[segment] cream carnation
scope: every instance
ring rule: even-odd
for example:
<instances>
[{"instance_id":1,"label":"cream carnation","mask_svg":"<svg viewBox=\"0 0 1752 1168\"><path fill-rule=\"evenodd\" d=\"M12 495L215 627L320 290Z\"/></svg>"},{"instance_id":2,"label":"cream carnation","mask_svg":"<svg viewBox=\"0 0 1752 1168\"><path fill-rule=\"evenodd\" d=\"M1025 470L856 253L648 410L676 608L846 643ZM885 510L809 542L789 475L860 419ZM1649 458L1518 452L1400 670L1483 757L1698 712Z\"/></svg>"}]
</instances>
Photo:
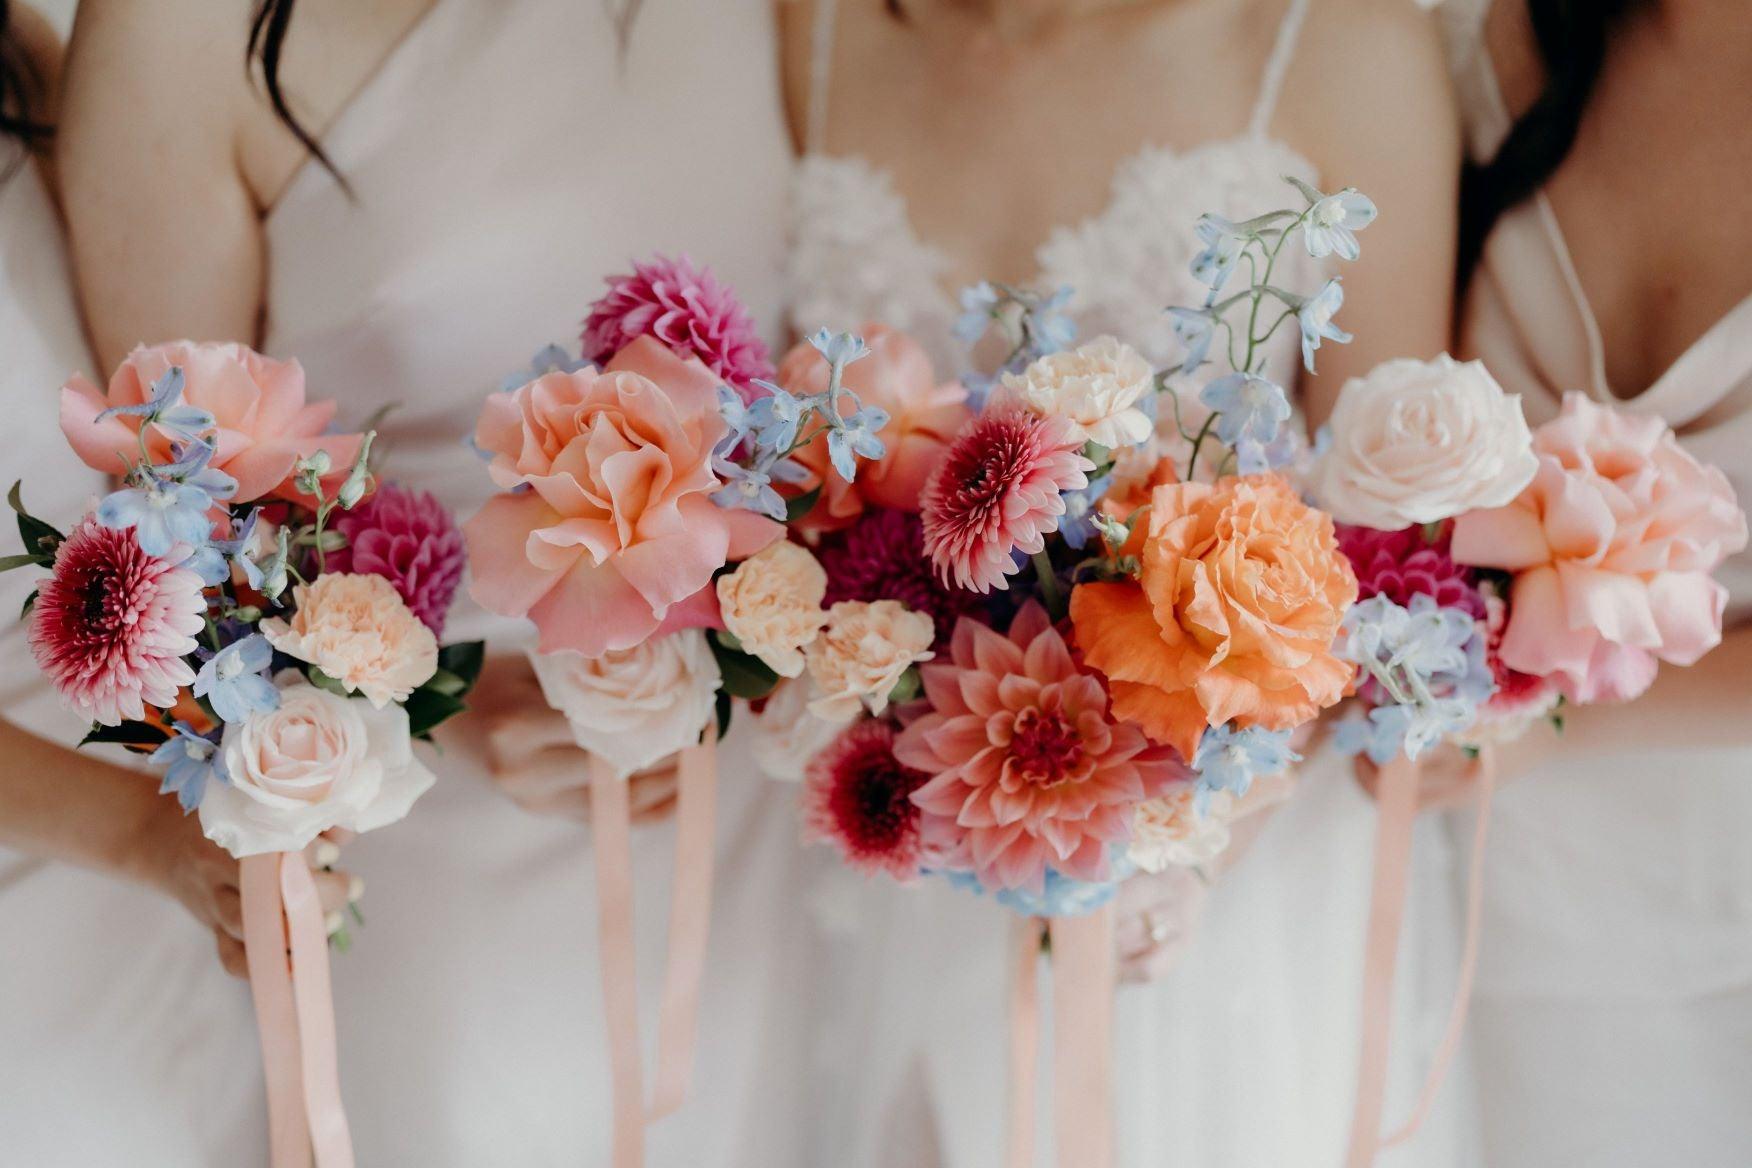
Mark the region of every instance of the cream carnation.
<instances>
[{"instance_id":1,"label":"cream carnation","mask_svg":"<svg viewBox=\"0 0 1752 1168\"><path fill-rule=\"evenodd\" d=\"M1084 439L1112 449L1134 445L1145 440L1152 433L1152 422L1138 405L1154 388L1154 374L1148 362L1135 350L1110 336L1100 336L1074 349L1038 358L1021 373L1004 375L1003 385L1032 411L1043 416L1061 416L1077 427Z\"/></svg>"},{"instance_id":2,"label":"cream carnation","mask_svg":"<svg viewBox=\"0 0 1752 1168\"><path fill-rule=\"evenodd\" d=\"M592 658L570 650L529 656L548 703L567 718L577 744L608 761L623 778L653 765L696 741L712 715L721 674L702 630L693 629L651 639Z\"/></svg>"},{"instance_id":3,"label":"cream carnation","mask_svg":"<svg viewBox=\"0 0 1752 1168\"><path fill-rule=\"evenodd\" d=\"M335 827L362 833L398 821L434 782L434 776L413 754L407 714L400 706L377 707L314 687L295 671L286 670L275 680L281 693L278 707L226 725L221 747L227 782L209 784L198 811L205 835L235 856L301 850L321 833Z\"/></svg>"},{"instance_id":4,"label":"cream carnation","mask_svg":"<svg viewBox=\"0 0 1752 1168\"><path fill-rule=\"evenodd\" d=\"M783 677L798 677L804 668L803 648L812 641L828 618L821 605L827 589L827 574L808 549L788 541L778 541L718 578L715 585L726 629L740 641L743 650L755 656Z\"/></svg>"},{"instance_id":5,"label":"cream carnation","mask_svg":"<svg viewBox=\"0 0 1752 1168\"><path fill-rule=\"evenodd\" d=\"M807 650L807 669L820 694L807 707L820 718L843 723L856 716L861 702L876 714L887 707L888 696L910 665L930 659L935 632L931 619L891 599L869 602L845 601L834 604L829 611L827 626Z\"/></svg>"},{"instance_id":6,"label":"cream carnation","mask_svg":"<svg viewBox=\"0 0 1752 1168\"><path fill-rule=\"evenodd\" d=\"M437 641L430 629L409 609L389 580L377 575L329 573L294 588L295 611L291 619L273 618L261 621L261 631L277 650L310 664L339 681L348 692L361 692L376 708L404 700L437 670Z\"/></svg>"},{"instance_id":7,"label":"cream carnation","mask_svg":"<svg viewBox=\"0 0 1752 1168\"><path fill-rule=\"evenodd\" d=\"M1444 353L1433 361L1402 359L1384 362L1364 377L1350 379L1342 388L1330 422L1331 444L1315 462L1309 486L1321 506L1341 522L1388 530L1441 521L1475 509L1504 506L1529 484L1538 465L1518 395L1506 394L1480 362L1458 363Z\"/></svg>"},{"instance_id":8,"label":"cream carnation","mask_svg":"<svg viewBox=\"0 0 1752 1168\"><path fill-rule=\"evenodd\" d=\"M1207 863L1226 850L1230 842L1229 825L1234 816L1234 800L1226 791L1213 793L1203 816L1194 809L1196 784L1182 782L1165 795L1139 803L1134 810L1128 857L1139 869L1152 874L1162 872L1171 866L1189 867Z\"/></svg>"}]
</instances>

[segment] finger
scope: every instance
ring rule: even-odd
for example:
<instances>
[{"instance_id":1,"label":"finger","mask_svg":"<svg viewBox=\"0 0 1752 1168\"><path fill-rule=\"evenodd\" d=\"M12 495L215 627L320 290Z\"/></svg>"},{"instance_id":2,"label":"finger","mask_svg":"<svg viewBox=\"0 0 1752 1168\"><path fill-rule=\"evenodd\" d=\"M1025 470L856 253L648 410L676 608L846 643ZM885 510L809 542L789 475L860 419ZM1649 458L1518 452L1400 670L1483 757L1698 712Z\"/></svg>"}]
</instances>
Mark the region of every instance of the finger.
<instances>
[{"instance_id":1,"label":"finger","mask_svg":"<svg viewBox=\"0 0 1752 1168\"><path fill-rule=\"evenodd\" d=\"M215 894L214 901L216 930L241 942L244 936L244 931L241 904L241 896L238 889L231 887L220 887Z\"/></svg>"},{"instance_id":2,"label":"finger","mask_svg":"<svg viewBox=\"0 0 1752 1168\"><path fill-rule=\"evenodd\" d=\"M221 965L228 974L240 978L247 978L248 972L245 950L242 941L222 931L216 931L217 952Z\"/></svg>"}]
</instances>

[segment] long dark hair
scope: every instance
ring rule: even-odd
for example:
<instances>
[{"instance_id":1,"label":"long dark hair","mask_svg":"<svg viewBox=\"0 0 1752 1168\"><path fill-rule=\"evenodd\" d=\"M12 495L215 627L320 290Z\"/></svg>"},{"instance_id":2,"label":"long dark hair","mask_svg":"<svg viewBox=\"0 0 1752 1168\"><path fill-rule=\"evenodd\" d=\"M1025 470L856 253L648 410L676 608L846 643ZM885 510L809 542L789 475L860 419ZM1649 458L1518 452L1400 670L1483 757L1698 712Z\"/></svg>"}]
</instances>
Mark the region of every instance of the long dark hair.
<instances>
[{"instance_id":1,"label":"long dark hair","mask_svg":"<svg viewBox=\"0 0 1752 1168\"><path fill-rule=\"evenodd\" d=\"M0 136L29 148L39 145L51 136L52 128L41 115L46 98L45 83L13 29L10 0L0 0ZM0 163L0 179L9 176L23 160L23 152L9 151L12 156Z\"/></svg>"},{"instance_id":2,"label":"long dark hair","mask_svg":"<svg viewBox=\"0 0 1752 1168\"><path fill-rule=\"evenodd\" d=\"M312 156L351 197L351 189L318 140L303 124L288 105L279 76L280 60L296 0L259 0L251 21L246 54L246 67L252 71L259 63L262 87L277 118Z\"/></svg>"},{"instance_id":3,"label":"long dark hair","mask_svg":"<svg viewBox=\"0 0 1752 1168\"><path fill-rule=\"evenodd\" d=\"M1504 212L1535 194L1553 175L1573 146L1585 111L1599 77L1611 35L1624 18L1637 11L1652 8L1657 0L1526 0L1546 78L1545 87L1533 104L1516 120L1492 160L1481 165L1468 162L1461 173L1458 267L1462 287L1470 279L1491 229Z\"/></svg>"}]
</instances>

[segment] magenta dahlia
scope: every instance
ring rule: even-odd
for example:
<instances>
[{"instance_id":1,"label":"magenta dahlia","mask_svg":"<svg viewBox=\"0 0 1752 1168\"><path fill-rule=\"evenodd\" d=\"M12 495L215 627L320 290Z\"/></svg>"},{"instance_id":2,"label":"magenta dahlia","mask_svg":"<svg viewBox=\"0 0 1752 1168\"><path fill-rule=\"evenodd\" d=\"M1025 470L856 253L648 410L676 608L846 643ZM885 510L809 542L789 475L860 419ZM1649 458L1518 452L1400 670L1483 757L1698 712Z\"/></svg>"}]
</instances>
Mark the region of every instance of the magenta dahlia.
<instances>
[{"instance_id":1,"label":"magenta dahlia","mask_svg":"<svg viewBox=\"0 0 1752 1168\"><path fill-rule=\"evenodd\" d=\"M362 573L386 577L409 607L435 635L442 635L446 615L460 582L466 558L465 540L448 512L432 494L386 485L353 509L336 513L331 526L346 537L346 547L328 556L327 565L331 571Z\"/></svg>"},{"instance_id":2,"label":"magenta dahlia","mask_svg":"<svg viewBox=\"0 0 1752 1168\"><path fill-rule=\"evenodd\" d=\"M852 724L811 760L806 769L802 794L805 831L810 838L835 845L849 865L868 874L884 874L906 882L919 875L925 849L922 841L924 813L910 798L930 777L899 762L894 754L895 731L887 721L863 720Z\"/></svg>"},{"instance_id":3,"label":"magenta dahlia","mask_svg":"<svg viewBox=\"0 0 1752 1168\"><path fill-rule=\"evenodd\" d=\"M756 378L771 380L775 370L750 314L729 286L719 281L706 267L696 267L684 256L674 261L661 256L634 265L633 274L608 277L609 291L591 307L582 330L582 357L600 366L640 336L653 336L681 357L695 357L747 397Z\"/></svg>"},{"instance_id":4,"label":"magenta dahlia","mask_svg":"<svg viewBox=\"0 0 1752 1168\"><path fill-rule=\"evenodd\" d=\"M923 489L921 507L925 548L941 579L980 593L1007 586L1006 575L1014 569L1014 552L1032 554L1044 549L1044 536L1055 531L1066 508L1060 492L1084 488L1093 465L1080 453L1084 439L1074 424L1061 416L1038 416L1014 404L994 406L975 418L957 435Z\"/></svg>"},{"instance_id":5,"label":"magenta dahlia","mask_svg":"<svg viewBox=\"0 0 1752 1168\"><path fill-rule=\"evenodd\" d=\"M828 577L824 608L840 601L895 600L931 618L936 629L935 648L946 644L958 618L977 610L981 599L975 594L943 582L935 575L925 554L922 519L916 514L884 508L868 508L849 529L825 537L816 554Z\"/></svg>"},{"instance_id":6,"label":"magenta dahlia","mask_svg":"<svg viewBox=\"0 0 1752 1168\"><path fill-rule=\"evenodd\" d=\"M1337 525L1335 529L1340 549L1350 561L1357 578L1359 600L1382 594L1400 606L1408 606L1413 595L1431 595L1440 606L1462 609L1477 619L1484 619L1485 607L1474 570L1454 562L1449 551L1450 532L1446 525L1433 540L1419 526L1388 532L1363 526Z\"/></svg>"},{"instance_id":7,"label":"magenta dahlia","mask_svg":"<svg viewBox=\"0 0 1752 1168\"><path fill-rule=\"evenodd\" d=\"M207 608L200 575L143 553L131 530L111 530L89 516L59 545L51 578L42 586L31 617L29 639L37 663L74 711L106 726L145 718L145 704L167 709L176 703L179 688L193 683L196 674L184 658L195 651Z\"/></svg>"}]
</instances>

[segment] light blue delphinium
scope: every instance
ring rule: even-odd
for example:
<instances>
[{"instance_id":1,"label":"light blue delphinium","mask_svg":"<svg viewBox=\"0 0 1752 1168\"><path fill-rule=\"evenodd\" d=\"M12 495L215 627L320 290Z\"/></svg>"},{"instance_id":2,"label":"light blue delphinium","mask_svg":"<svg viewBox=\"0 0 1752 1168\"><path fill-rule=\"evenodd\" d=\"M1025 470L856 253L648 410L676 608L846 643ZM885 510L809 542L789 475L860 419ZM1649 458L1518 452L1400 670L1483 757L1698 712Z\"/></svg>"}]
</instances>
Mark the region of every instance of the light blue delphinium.
<instances>
[{"instance_id":1,"label":"light blue delphinium","mask_svg":"<svg viewBox=\"0 0 1752 1168\"><path fill-rule=\"evenodd\" d=\"M1106 882L1079 881L1047 868L1041 892L1018 889L1003 889L993 894L997 903L1023 916L1036 917L1087 915L1111 901L1117 893L1120 882L1135 871L1135 867L1125 858L1122 850L1117 850L1110 855L1112 879ZM972 872L941 872L954 887L983 895L987 891Z\"/></svg>"},{"instance_id":2,"label":"light blue delphinium","mask_svg":"<svg viewBox=\"0 0 1752 1168\"><path fill-rule=\"evenodd\" d=\"M251 559L246 555L240 555L237 562L243 567L248 583L270 601L275 601L282 595L289 583L289 568L290 550L288 529L283 526L278 530L276 548L265 558L259 562Z\"/></svg>"},{"instance_id":3,"label":"light blue delphinium","mask_svg":"<svg viewBox=\"0 0 1752 1168\"><path fill-rule=\"evenodd\" d=\"M279 706L279 693L263 672L272 661L272 649L264 635L254 633L222 648L203 664L191 689L196 696L207 698L216 716L227 723L241 721L258 711L271 711Z\"/></svg>"},{"instance_id":4,"label":"light blue delphinium","mask_svg":"<svg viewBox=\"0 0 1752 1168\"><path fill-rule=\"evenodd\" d=\"M1069 547L1081 551L1095 537L1100 529L1096 521L1099 514L1097 504L1112 484L1113 476L1110 471L1090 481L1084 488L1061 493L1066 508L1059 522L1058 532Z\"/></svg>"},{"instance_id":5,"label":"light blue delphinium","mask_svg":"<svg viewBox=\"0 0 1752 1168\"><path fill-rule=\"evenodd\" d=\"M709 497L714 503L723 508L752 510L780 522L787 518L786 502L772 485L775 481L794 483L809 477L806 469L791 461L785 460L745 467L720 458L713 458L713 470L725 483Z\"/></svg>"},{"instance_id":6,"label":"light blue delphinium","mask_svg":"<svg viewBox=\"0 0 1752 1168\"><path fill-rule=\"evenodd\" d=\"M166 768L159 794L174 793L185 814L197 809L204 796L209 778L225 784L229 781L223 757L215 741L198 733L187 722L177 721L173 727L175 733L151 753L149 759L152 763Z\"/></svg>"},{"instance_id":7,"label":"light blue delphinium","mask_svg":"<svg viewBox=\"0 0 1752 1168\"><path fill-rule=\"evenodd\" d=\"M97 415L99 421L112 416L132 416L144 418L143 424L155 424L166 430L188 439L213 428L217 421L209 411L180 402L185 385L185 375L181 366L173 366L152 385L148 401L135 405L110 407Z\"/></svg>"},{"instance_id":8,"label":"light blue delphinium","mask_svg":"<svg viewBox=\"0 0 1752 1168\"><path fill-rule=\"evenodd\" d=\"M1366 722L1345 723L1337 742L1341 749L1364 750L1379 764L1402 750L1412 760L1433 744L1472 725L1479 707L1496 688L1485 650L1485 638L1470 612L1438 606L1432 596L1420 594L1404 607L1379 594L1353 605L1346 615L1333 651L1342 659L1355 662L1379 694Z\"/></svg>"},{"instance_id":9,"label":"light blue delphinium","mask_svg":"<svg viewBox=\"0 0 1752 1168\"><path fill-rule=\"evenodd\" d=\"M849 483L855 479L857 457L873 460L879 459L885 454L885 445L876 434L887 425L890 419L888 412L878 407L861 407L840 424L830 428L827 436L829 456L834 469Z\"/></svg>"},{"instance_id":10,"label":"light blue delphinium","mask_svg":"<svg viewBox=\"0 0 1752 1168\"><path fill-rule=\"evenodd\" d=\"M964 344L971 346L977 342L989 328L999 308L1006 298L994 285L987 281L982 281L977 284L964 287L959 294L961 312L954 327L954 336Z\"/></svg>"},{"instance_id":11,"label":"light blue delphinium","mask_svg":"<svg viewBox=\"0 0 1752 1168\"><path fill-rule=\"evenodd\" d=\"M1238 798L1247 793L1255 777L1282 773L1302 757L1290 748L1290 730L1274 731L1258 727L1239 729L1226 722L1220 726L1208 728L1201 737L1192 765L1198 776L1194 805L1198 814L1204 814L1213 795L1219 791L1226 791Z\"/></svg>"},{"instance_id":12,"label":"light blue delphinium","mask_svg":"<svg viewBox=\"0 0 1752 1168\"><path fill-rule=\"evenodd\" d=\"M252 509L237 531L235 538L228 540L212 538L193 552L180 566L195 571L208 586L221 584L230 577L230 566L234 563L243 568L247 579L254 566L244 554L252 539L260 517L259 509ZM251 578L252 586L259 586L259 579Z\"/></svg>"},{"instance_id":13,"label":"light blue delphinium","mask_svg":"<svg viewBox=\"0 0 1752 1168\"><path fill-rule=\"evenodd\" d=\"M1214 293L1221 290L1233 273L1241 257L1247 237L1236 224L1216 214L1206 212L1195 224L1195 233L1205 246L1192 260L1191 272L1195 279Z\"/></svg>"},{"instance_id":14,"label":"light blue delphinium","mask_svg":"<svg viewBox=\"0 0 1752 1168\"><path fill-rule=\"evenodd\" d=\"M781 452L788 450L795 441L803 420L812 407L813 399L797 397L778 385L765 381L755 381L756 385L768 392L749 406L746 412L746 430L758 447Z\"/></svg>"},{"instance_id":15,"label":"light blue delphinium","mask_svg":"<svg viewBox=\"0 0 1752 1168\"><path fill-rule=\"evenodd\" d=\"M716 390L719 412L727 427L727 432L717 445L715 453L729 454L749 436L753 428L749 407L740 394L727 384L720 384Z\"/></svg>"},{"instance_id":16,"label":"light blue delphinium","mask_svg":"<svg viewBox=\"0 0 1752 1168\"><path fill-rule=\"evenodd\" d=\"M1179 368L1184 373L1194 372L1206 362L1215 332L1215 316L1207 309L1194 309L1182 307L1169 307L1170 325L1176 337L1185 349L1185 355Z\"/></svg>"},{"instance_id":17,"label":"light blue delphinium","mask_svg":"<svg viewBox=\"0 0 1752 1168\"><path fill-rule=\"evenodd\" d=\"M1314 352L1320 348L1323 339L1329 339L1341 344L1350 343L1352 335L1333 324L1333 317L1342 305L1344 296L1340 280L1334 278L1329 280L1318 293L1304 301L1297 312L1304 366L1310 373L1315 370Z\"/></svg>"},{"instance_id":18,"label":"light blue delphinium","mask_svg":"<svg viewBox=\"0 0 1752 1168\"><path fill-rule=\"evenodd\" d=\"M852 333L833 333L824 328L819 330L809 338L809 343L833 366L840 370L868 355L869 350L862 337Z\"/></svg>"},{"instance_id":19,"label":"light blue delphinium","mask_svg":"<svg viewBox=\"0 0 1752 1168\"><path fill-rule=\"evenodd\" d=\"M1075 342L1077 331L1075 323L1065 310L1073 296L1075 289L1065 284L1047 296L1024 302L1027 332L1030 340L1030 355L1036 358L1058 352L1071 347Z\"/></svg>"},{"instance_id":20,"label":"light blue delphinium","mask_svg":"<svg viewBox=\"0 0 1752 1168\"><path fill-rule=\"evenodd\" d=\"M507 374L500 383L500 392L510 393L550 372L572 373L585 367L588 362L572 357L568 351L558 344L549 344L534 354L527 366Z\"/></svg>"},{"instance_id":21,"label":"light blue delphinium","mask_svg":"<svg viewBox=\"0 0 1752 1168\"><path fill-rule=\"evenodd\" d=\"M102 525L117 530L133 529L141 550L155 558L165 558L175 546L199 547L208 539L212 525L207 513L213 504L206 492L195 486L161 480L147 473L144 487L126 488L112 493L100 502L95 516Z\"/></svg>"},{"instance_id":22,"label":"light blue delphinium","mask_svg":"<svg viewBox=\"0 0 1752 1168\"><path fill-rule=\"evenodd\" d=\"M1251 373L1233 372L1213 381L1200 392L1200 402L1219 414L1216 424L1217 437L1232 448L1245 440L1265 446L1276 440L1281 426L1290 417L1291 407L1283 389L1267 379Z\"/></svg>"},{"instance_id":23,"label":"light blue delphinium","mask_svg":"<svg viewBox=\"0 0 1752 1168\"><path fill-rule=\"evenodd\" d=\"M1310 256L1319 260L1333 254L1348 261L1355 261L1361 253L1354 233L1367 227L1377 217L1377 208L1370 199L1353 188L1345 188L1331 195L1327 195L1293 177L1291 181L1311 203L1303 227L1304 244Z\"/></svg>"},{"instance_id":24,"label":"light blue delphinium","mask_svg":"<svg viewBox=\"0 0 1752 1168\"><path fill-rule=\"evenodd\" d=\"M216 441L203 439L184 444L177 444L172 446L173 462L152 467L151 474L160 480L176 482L197 488L214 500L228 500L235 495L238 485L236 480L226 472L209 466L217 451Z\"/></svg>"}]
</instances>

